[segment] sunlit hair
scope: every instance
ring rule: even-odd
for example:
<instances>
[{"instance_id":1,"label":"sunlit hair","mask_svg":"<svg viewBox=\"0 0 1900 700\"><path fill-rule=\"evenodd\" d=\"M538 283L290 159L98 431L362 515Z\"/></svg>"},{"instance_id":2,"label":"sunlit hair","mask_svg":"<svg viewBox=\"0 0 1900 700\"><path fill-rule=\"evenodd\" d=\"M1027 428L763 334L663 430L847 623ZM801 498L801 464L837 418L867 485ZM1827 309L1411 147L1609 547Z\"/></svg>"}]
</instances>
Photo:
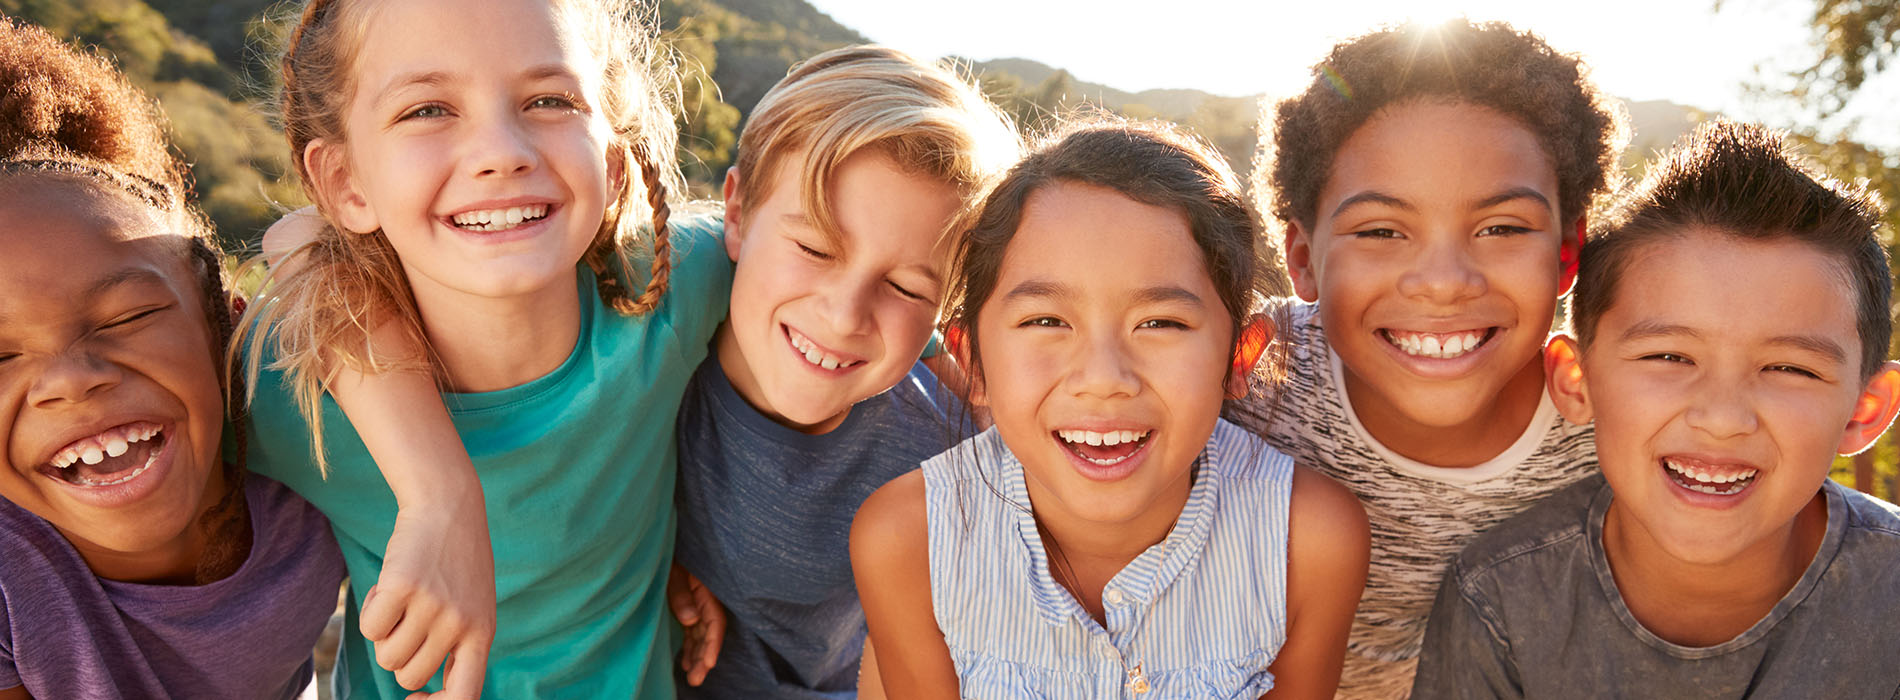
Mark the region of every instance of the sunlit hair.
<instances>
[{"instance_id":1,"label":"sunlit hair","mask_svg":"<svg viewBox=\"0 0 1900 700\"><path fill-rule=\"evenodd\" d=\"M1377 114L1417 102L1440 102L1478 106L1509 118L1532 133L1556 170L1560 220L1567 224L1588 213L1596 198L1614 188L1619 157L1629 138L1622 106L1598 89L1580 58L1556 51L1537 36L1502 23L1473 23L1460 19L1433 25L1415 23L1380 29L1335 45L1328 57L1313 67L1313 79L1301 93L1278 103L1261 121L1252 187L1260 211L1278 226L1296 223L1310 232L1315 226L1319 194L1332 172L1334 156L1350 136Z\"/></svg>"},{"instance_id":2,"label":"sunlit hair","mask_svg":"<svg viewBox=\"0 0 1900 700\"><path fill-rule=\"evenodd\" d=\"M952 185L964 204L958 216L947 222L940 236L962 231L983 189L1020 154L1020 141L1005 115L969 83L941 65L923 62L899 51L881 46L854 46L827 51L797 65L762 97L750 116L738 144L739 201L754 207L761 205L780 176L797 178L804 208L816 229L836 246L841 233L832 210L829 188L835 169L858 152L876 150L890 157L902 169ZM797 172L779 172L788 161L804 152L803 168Z\"/></svg>"},{"instance_id":3,"label":"sunlit hair","mask_svg":"<svg viewBox=\"0 0 1900 700\"><path fill-rule=\"evenodd\" d=\"M1063 182L1104 187L1134 201L1182 213L1229 319L1235 351L1243 341L1242 331L1261 298L1288 293L1285 274L1264 244L1238 178L1221 155L1205 142L1164 122L1132 122L1100 117L1070 123L1041 140L992 190L958 252L948 301L951 310L948 324L967 338L972 376L981 379L982 369L977 317L995 289L1009 243L1020 226L1028 200L1037 191Z\"/></svg>"},{"instance_id":4,"label":"sunlit hair","mask_svg":"<svg viewBox=\"0 0 1900 700\"><path fill-rule=\"evenodd\" d=\"M188 171L172 153L164 136L163 117L152 102L103 58L78 51L38 27L13 20L0 20L0 188L22 179L61 182L104 195L122 197L145 208L159 228L179 237L178 255L198 278L210 345L217 353L231 338L236 320L224 258L204 215L187 201ZM249 546L232 532L248 516L242 496L244 431L239 417L234 458L223 463L226 490L197 522L211 537L199 565L200 579L214 578L240 563ZM233 377L221 374L228 399L233 388ZM222 364L216 355L205 359L215 366Z\"/></svg>"},{"instance_id":5,"label":"sunlit hair","mask_svg":"<svg viewBox=\"0 0 1900 700\"><path fill-rule=\"evenodd\" d=\"M1890 313L1892 274L1879 231L1884 208L1876 195L1861 186L1849 185L1823 175L1796 152L1784 135L1755 125L1718 121L1701 124L1649 169L1642 183L1621 202L1592 234L1583 249L1569 316L1574 335L1585 348L1593 342L1598 321L1613 304L1625 269L1648 244L1701 232L1754 241L1796 240L1812 246L1834 260L1852 288L1862 350L1860 360L1861 381L1871 378L1888 354L1892 324ZM1772 284L1773 280L1736 280L1737 284Z\"/></svg>"},{"instance_id":6,"label":"sunlit hair","mask_svg":"<svg viewBox=\"0 0 1900 700\"><path fill-rule=\"evenodd\" d=\"M322 449L320 400L326 381L344 366L370 373L406 370L437 371L431 354L405 358L371 353L370 332L386 324L398 329L410 348L430 348L412 292L397 255L382 232L349 235L336 226L303 153L316 138L338 144L346 142L345 115L355 88L350 71L377 4L369 0L310 0L286 42L281 61L279 108L294 164L306 193L330 221L313 241L279 261L264 293L241 325L240 342L232 348L234 363L242 347L247 376L254 379L264 352L264 342L244 342L244 333L267 339L277 359L271 366L285 370L300 410L311 429L318 468L328 470ZM672 54L658 45L651 9L636 9L630 0L552 0L561 29L590 48L603 72L599 110L614 132L607 158L628 173L636 167L641 177L621 177L595 237L581 259L595 274L601 299L620 314L641 314L655 307L666 290L671 267L670 198L684 189L676 157L679 84ZM638 283L644 266L644 288L636 295L625 287L628 279Z\"/></svg>"}]
</instances>

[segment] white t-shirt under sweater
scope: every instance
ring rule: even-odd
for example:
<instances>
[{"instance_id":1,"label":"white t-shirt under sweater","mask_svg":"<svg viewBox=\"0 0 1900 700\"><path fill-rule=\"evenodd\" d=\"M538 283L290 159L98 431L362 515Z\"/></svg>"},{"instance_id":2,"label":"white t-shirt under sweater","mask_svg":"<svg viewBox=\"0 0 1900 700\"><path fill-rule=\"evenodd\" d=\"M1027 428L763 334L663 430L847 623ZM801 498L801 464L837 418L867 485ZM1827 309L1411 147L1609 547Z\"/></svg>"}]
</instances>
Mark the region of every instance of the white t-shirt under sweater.
<instances>
[{"instance_id":1,"label":"white t-shirt under sweater","mask_svg":"<svg viewBox=\"0 0 1900 700\"><path fill-rule=\"evenodd\" d=\"M1338 698L1405 698L1411 686L1425 627L1439 583L1451 561L1471 539L1543 498L1597 471L1592 428L1567 423L1545 394L1524 434L1498 456L1468 468L1439 468L1400 456L1371 437L1353 411L1342 380L1342 364L1325 339L1315 303L1289 303L1276 318L1288 355L1287 378L1279 388L1256 386L1247 399L1229 403L1224 417L1257 433L1298 462L1326 474L1355 492L1367 511L1371 529L1371 561L1368 581L1351 633Z\"/></svg>"}]
</instances>

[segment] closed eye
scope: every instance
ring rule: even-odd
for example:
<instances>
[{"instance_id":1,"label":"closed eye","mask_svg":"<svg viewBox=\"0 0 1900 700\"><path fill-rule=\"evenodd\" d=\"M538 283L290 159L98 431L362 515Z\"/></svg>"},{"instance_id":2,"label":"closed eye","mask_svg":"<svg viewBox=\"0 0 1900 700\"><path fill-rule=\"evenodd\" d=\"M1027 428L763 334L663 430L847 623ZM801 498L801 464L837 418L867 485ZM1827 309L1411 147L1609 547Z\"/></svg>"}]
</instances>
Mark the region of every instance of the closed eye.
<instances>
[{"instance_id":1,"label":"closed eye","mask_svg":"<svg viewBox=\"0 0 1900 700\"><path fill-rule=\"evenodd\" d=\"M924 301L925 297L910 291L901 285L893 281L887 282L887 284L900 295L908 299L918 301Z\"/></svg>"},{"instance_id":2,"label":"closed eye","mask_svg":"<svg viewBox=\"0 0 1900 700\"><path fill-rule=\"evenodd\" d=\"M173 305L166 305L135 311L114 319L99 326L103 330L129 326L160 312L173 308Z\"/></svg>"},{"instance_id":3,"label":"closed eye","mask_svg":"<svg viewBox=\"0 0 1900 700\"><path fill-rule=\"evenodd\" d=\"M800 243L794 242L801 252L817 260L830 260L834 257L828 253L820 251Z\"/></svg>"}]
</instances>

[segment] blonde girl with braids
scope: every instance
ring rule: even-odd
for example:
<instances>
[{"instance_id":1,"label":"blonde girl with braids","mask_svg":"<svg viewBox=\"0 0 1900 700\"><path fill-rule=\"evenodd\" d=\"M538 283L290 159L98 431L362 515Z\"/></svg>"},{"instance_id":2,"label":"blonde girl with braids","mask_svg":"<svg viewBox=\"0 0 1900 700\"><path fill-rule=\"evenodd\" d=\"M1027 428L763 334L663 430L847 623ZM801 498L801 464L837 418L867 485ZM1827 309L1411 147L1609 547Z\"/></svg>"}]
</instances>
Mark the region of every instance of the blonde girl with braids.
<instances>
[{"instance_id":1,"label":"blonde girl with braids","mask_svg":"<svg viewBox=\"0 0 1900 700\"><path fill-rule=\"evenodd\" d=\"M328 226L281 262L236 351L253 373L253 468L281 479L329 514L352 575L346 610L348 630L337 664L339 697L400 697L424 687L464 697L669 697L673 694L662 583L673 540L674 416L686 382L725 308L731 273L713 223L668 223L667 197L677 190L670 77L644 18L616 0L500 0L495 2L315 0L306 7L283 58L283 120L300 176ZM470 456L479 489L467 468L427 456L461 451ZM482 610L490 584L495 610Z\"/></svg>"},{"instance_id":2,"label":"blonde girl with braids","mask_svg":"<svg viewBox=\"0 0 1900 700\"><path fill-rule=\"evenodd\" d=\"M219 359L237 316L220 252L202 216L184 200L184 172L164 141L162 119L150 103L103 59L74 51L41 29L0 19L0 217L0 419L0 698L295 698L310 686L312 649L333 608L344 565L322 515L279 483L245 473L242 420L231 445Z\"/></svg>"}]
</instances>

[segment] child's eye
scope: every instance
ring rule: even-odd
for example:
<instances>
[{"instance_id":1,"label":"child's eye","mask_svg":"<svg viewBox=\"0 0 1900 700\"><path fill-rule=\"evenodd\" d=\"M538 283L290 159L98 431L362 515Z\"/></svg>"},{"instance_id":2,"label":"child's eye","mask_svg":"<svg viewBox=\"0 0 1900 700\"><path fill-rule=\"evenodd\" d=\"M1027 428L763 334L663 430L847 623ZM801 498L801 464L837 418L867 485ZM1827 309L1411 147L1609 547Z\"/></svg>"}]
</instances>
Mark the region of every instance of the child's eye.
<instances>
[{"instance_id":1,"label":"child's eye","mask_svg":"<svg viewBox=\"0 0 1900 700\"><path fill-rule=\"evenodd\" d=\"M1188 329L1187 324L1173 319L1149 319L1138 324L1137 328L1144 329Z\"/></svg>"},{"instance_id":2,"label":"child's eye","mask_svg":"<svg viewBox=\"0 0 1900 700\"><path fill-rule=\"evenodd\" d=\"M544 95L535 98L528 104L531 108L572 110L580 108L577 100L564 95Z\"/></svg>"},{"instance_id":3,"label":"child's eye","mask_svg":"<svg viewBox=\"0 0 1900 700\"><path fill-rule=\"evenodd\" d=\"M1045 316L1031 317L1018 325L1021 327L1032 327L1055 328L1065 327L1067 325L1060 319L1055 317Z\"/></svg>"},{"instance_id":4,"label":"child's eye","mask_svg":"<svg viewBox=\"0 0 1900 700\"><path fill-rule=\"evenodd\" d=\"M170 304L136 311L114 319L100 326L101 330L128 326L159 312L172 308Z\"/></svg>"},{"instance_id":5,"label":"child's eye","mask_svg":"<svg viewBox=\"0 0 1900 700\"><path fill-rule=\"evenodd\" d=\"M802 243L793 242L801 252L817 260L831 260L833 256L827 253L808 246Z\"/></svg>"},{"instance_id":6,"label":"child's eye","mask_svg":"<svg viewBox=\"0 0 1900 700\"><path fill-rule=\"evenodd\" d=\"M1657 360L1665 362L1687 364L1693 364L1693 361L1686 357L1675 353L1660 352L1644 355L1638 358L1642 360Z\"/></svg>"},{"instance_id":7,"label":"child's eye","mask_svg":"<svg viewBox=\"0 0 1900 700\"><path fill-rule=\"evenodd\" d=\"M448 116L449 113L445 105L431 103L417 106L405 112L398 117L396 121L404 121L412 119L433 119Z\"/></svg>"},{"instance_id":8,"label":"child's eye","mask_svg":"<svg viewBox=\"0 0 1900 700\"><path fill-rule=\"evenodd\" d=\"M886 283L899 294L908 299L918 301L924 301L926 297L912 292L894 281L891 281Z\"/></svg>"},{"instance_id":9,"label":"child's eye","mask_svg":"<svg viewBox=\"0 0 1900 700\"><path fill-rule=\"evenodd\" d=\"M1821 379L1819 374L1798 366L1785 364L1779 364L1770 366L1763 368L1768 371L1790 373L1798 376L1816 379Z\"/></svg>"},{"instance_id":10,"label":"child's eye","mask_svg":"<svg viewBox=\"0 0 1900 700\"><path fill-rule=\"evenodd\" d=\"M1352 232L1353 236L1360 238L1394 239L1403 237L1397 231L1387 228L1370 228Z\"/></svg>"},{"instance_id":11,"label":"child's eye","mask_svg":"<svg viewBox=\"0 0 1900 700\"><path fill-rule=\"evenodd\" d=\"M1478 235L1483 236L1505 236L1529 233L1533 230L1525 226L1508 225L1493 225L1481 229Z\"/></svg>"}]
</instances>

